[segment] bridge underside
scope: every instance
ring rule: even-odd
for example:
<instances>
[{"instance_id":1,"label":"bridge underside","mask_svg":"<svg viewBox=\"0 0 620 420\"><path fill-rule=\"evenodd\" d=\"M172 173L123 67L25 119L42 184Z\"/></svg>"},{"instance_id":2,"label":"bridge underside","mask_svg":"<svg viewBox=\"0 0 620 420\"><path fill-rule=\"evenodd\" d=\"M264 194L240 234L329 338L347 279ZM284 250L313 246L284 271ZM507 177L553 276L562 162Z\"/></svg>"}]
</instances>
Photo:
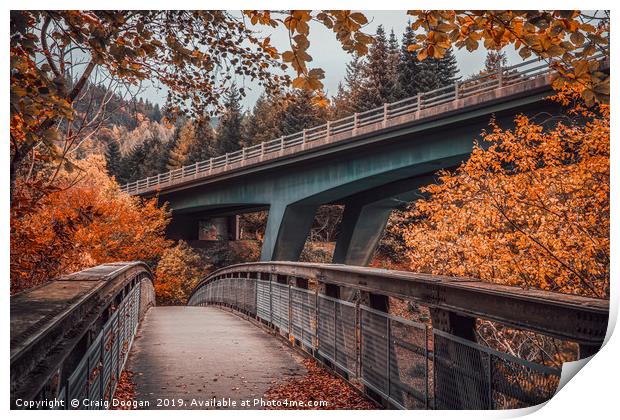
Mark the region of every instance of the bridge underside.
<instances>
[{"instance_id":1,"label":"bridge underside","mask_svg":"<svg viewBox=\"0 0 620 420\"><path fill-rule=\"evenodd\" d=\"M545 94L538 94L407 127L378 133L372 137L356 139L354 143L332 146L311 156L290 157L280 164L233 174L182 189L161 193L160 200L170 203L174 215L168 231L172 239L198 239L198 232L201 221L261 210L269 210L269 215L261 253L261 260L298 261L318 207L327 204L344 204L344 212L332 262L353 265L367 265L382 235L390 213L405 202L412 201L419 196L419 188L433 182L437 170L455 168L468 157L475 140L493 117L501 127L510 128L517 112L531 115L543 112L556 112L557 107L541 99ZM225 237L234 238L235 232L229 229Z\"/></svg>"}]
</instances>

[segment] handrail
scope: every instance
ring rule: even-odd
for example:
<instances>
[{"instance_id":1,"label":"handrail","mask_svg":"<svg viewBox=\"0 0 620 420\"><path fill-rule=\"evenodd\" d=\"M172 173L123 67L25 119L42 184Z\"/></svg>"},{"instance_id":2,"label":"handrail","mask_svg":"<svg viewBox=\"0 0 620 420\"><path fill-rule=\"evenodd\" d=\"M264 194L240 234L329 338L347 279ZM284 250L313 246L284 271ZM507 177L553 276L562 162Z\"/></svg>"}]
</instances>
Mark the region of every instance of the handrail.
<instances>
[{"instance_id":1,"label":"handrail","mask_svg":"<svg viewBox=\"0 0 620 420\"><path fill-rule=\"evenodd\" d=\"M442 276L337 264L308 263L277 261L238 264L220 269L212 273L196 286L192 294L213 280L242 273L258 279L260 273L304 278L316 282L348 287L367 292L416 301L425 306L454 311L468 316L495 321L520 329L532 331L557 338L585 344L600 345L605 337L609 313L609 300L538 290L527 290L517 287L485 282L479 279Z\"/></svg>"},{"instance_id":2,"label":"handrail","mask_svg":"<svg viewBox=\"0 0 620 420\"><path fill-rule=\"evenodd\" d=\"M384 127L390 119L410 113L415 115L424 110L451 102L478 95L507 86L541 77L545 77L553 72L552 68L545 64L540 64L543 60L537 58L503 68L500 63L495 71L480 75L407 98L333 121L329 121L311 128L270 140L251 147L245 147L238 151L187 165L181 168L162 173L155 177L161 181L151 187L146 178L120 186L121 191L130 194L137 194L159 189L163 186L176 185L196 178L196 173L211 175L213 170L222 167L223 171L232 170L228 166L237 163L245 164L248 159L265 159L265 155L275 153L279 155L286 149L299 146L298 142L292 140L301 140L305 150L305 143L322 143L318 140L329 140L332 134L330 128L339 123L351 124L350 132L354 135L358 128L381 121ZM193 174L183 176L185 169L192 166L203 168ZM260 156L248 155L248 151L257 146L261 151ZM605 54L599 53L591 58L598 59L604 58ZM308 133L315 130L319 131L309 138ZM407 104L393 109L393 105ZM182 174L179 179L175 179L175 174ZM272 145L278 145L277 149L271 149ZM167 176L166 180L161 180L161 176ZM415 107L408 103L415 101Z\"/></svg>"},{"instance_id":3,"label":"handrail","mask_svg":"<svg viewBox=\"0 0 620 420\"><path fill-rule=\"evenodd\" d=\"M148 266L140 261L105 264L58 278L50 282L11 296L11 395L12 405L18 399L33 401L46 400L57 398L67 401L67 397L85 388L91 389L90 394L102 400L111 398L128 353L138 322L150 306L154 305L153 276ZM90 381L83 381L90 376L99 378L95 383L99 387L96 391ZM102 363L104 369L94 369L94 363Z\"/></svg>"}]
</instances>

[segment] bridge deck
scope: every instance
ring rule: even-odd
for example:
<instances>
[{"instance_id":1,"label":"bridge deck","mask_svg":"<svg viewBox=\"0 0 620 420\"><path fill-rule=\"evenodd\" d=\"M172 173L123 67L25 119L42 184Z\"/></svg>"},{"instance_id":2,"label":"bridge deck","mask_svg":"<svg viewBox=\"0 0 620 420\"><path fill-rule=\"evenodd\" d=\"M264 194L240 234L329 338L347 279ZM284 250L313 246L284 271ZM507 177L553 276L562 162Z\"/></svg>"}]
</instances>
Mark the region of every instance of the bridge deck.
<instances>
[{"instance_id":1,"label":"bridge deck","mask_svg":"<svg viewBox=\"0 0 620 420\"><path fill-rule=\"evenodd\" d=\"M242 400L261 398L274 383L305 373L305 367L299 363L301 358L276 338L235 315L212 307L154 307L147 313L133 346L128 363L128 369L133 372L136 386L136 399L143 401L148 400L151 408L161 408L204 409L205 407L191 406L193 399L211 404L213 399L230 398L238 403L236 409L249 408L255 409L261 407L240 407ZM182 407L157 407L157 398L183 399L186 405Z\"/></svg>"}]
</instances>

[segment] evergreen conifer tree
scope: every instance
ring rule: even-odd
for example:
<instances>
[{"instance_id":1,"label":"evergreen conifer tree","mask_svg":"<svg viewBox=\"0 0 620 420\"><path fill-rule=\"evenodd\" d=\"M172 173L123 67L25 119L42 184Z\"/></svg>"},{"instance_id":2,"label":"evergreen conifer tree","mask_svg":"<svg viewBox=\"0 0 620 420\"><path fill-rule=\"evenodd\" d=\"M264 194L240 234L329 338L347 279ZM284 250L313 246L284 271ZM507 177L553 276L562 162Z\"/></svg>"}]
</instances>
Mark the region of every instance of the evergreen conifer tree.
<instances>
[{"instance_id":1,"label":"evergreen conifer tree","mask_svg":"<svg viewBox=\"0 0 620 420\"><path fill-rule=\"evenodd\" d=\"M459 78L457 77L458 71L458 66L456 58L451 48L447 50L447 51L443 57L437 60L437 64L438 70L437 74L438 78L438 87L442 87L450 85L455 83Z\"/></svg>"},{"instance_id":2,"label":"evergreen conifer tree","mask_svg":"<svg viewBox=\"0 0 620 420\"><path fill-rule=\"evenodd\" d=\"M502 51L498 51L488 50L485 60L484 72L488 73L495 72L500 64L503 68L507 66L507 60L506 53Z\"/></svg>"},{"instance_id":3,"label":"evergreen conifer tree","mask_svg":"<svg viewBox=\"0 0 620 420\"><path fill-rule=\"evenodd\" d=\"M397 78L398 82L398 88L403 98L415 96L419 92L416 77L419 71L419 62L415 53L408 50L408 46L414 43L415 39L415 33L410 24L408 24L403 35L398 64L398 74Z\"/></svg>"},{"instance_id":4,"label":"evergreen conifer tree","mask_svg":"<svg viewBox=\"0 0 620 420\"><path fill-rule=\"evenodd\" d=\"M363 79L361 85L359 99L355 101L357 111L362 111L378 107L386 103L394 100L395 87L396 83L395 76L390 70L390 49L383 26L379 25L376 32L372 46L370 47L366 62L362 70Z\"/></svg>"},{"instance_id":5,"label":"evergreen conifer tree","mask_svg":"<svg viewBox=\"0 0 620 420\"><path fill-rule=\"evenodd\" d=\"M311 95L308 91L302 90L297 90L292 96L289 102L280 127L282 135L288 135L322 124L326 119L326 114L325 110L314 105L312 101Z\"/></svg>"},{"instance_id":6,"label":"evergreen conifer tree","mask_svg":"<svg viewBox=\"0 0 620 420\"><path fill-rule=\"evenodd\" d=\"M241 148L242 136L242 110L240 101L241 96L237 88L234 84L225 97L224 112L219 122L217 130L217 146L219 155L236 151Z\"/></svg>"},{"instance_id":7,"label":"evergreen conifer tree","mask_svg":"<svg viewBox=\"0 0 620 420\"><path fill-rule=\"evenodd\" d=\"M109 175L116 177L118 183L122 183L121 174L121 162L122 156L120 151L120 147L117 141L110 138L108 142L107 147L105 153L106 164L107 170Z\"/></svg>"},{"instance_id":8,"label":"evergreen conifer tree","mask_svg":"<svg viewBox=\"0 0 620 420\"><path fill-rule=\"evenodd\" d=\"M263 93L258 99L253 108L250 114L243 119L243 145L250 146L277 138L282 135L281 129L282 121L284 117L284 98L280 95L267 96Z\"/></svg>"},{"instance_id":9,"label":"evergreen conifer tree","mask_svg":"<svg viewBox=\"0 0 620 420\"><path fill-rule=\"evenodd\" d=\"M208 119L202 119L194 123L195 130L194 141L189 145L187 153L187 158L186 162L190 164L193 163L206 160L217 156L218 149L216 143L216 139L215 132Z\"/></svg>"},{"instance_id":10,"label":"evergreen conifer tree","mask_svg":"<svg viewBox=\"0 0 620 420\"><path fill-rule=\"evenodd\" d=\"M180 168L186 164L191 163L188 159L189 153L193 143L195 142L195 129L193 121L187 119L184 123L176 128L174 138L175 144L173 149L169 152L167 168L171 170Z\"/></svg>"}]
</instances>

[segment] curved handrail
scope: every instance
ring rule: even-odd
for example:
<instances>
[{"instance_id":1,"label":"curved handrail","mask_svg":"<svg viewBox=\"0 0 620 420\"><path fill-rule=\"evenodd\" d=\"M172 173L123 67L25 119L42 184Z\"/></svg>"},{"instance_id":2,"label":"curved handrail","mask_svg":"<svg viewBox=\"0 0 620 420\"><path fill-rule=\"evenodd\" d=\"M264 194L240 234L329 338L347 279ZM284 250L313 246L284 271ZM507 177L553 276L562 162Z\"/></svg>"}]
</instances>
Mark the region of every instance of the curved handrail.
<instances>
[{"instance_id":1,"label":"curved handrail","mask_svg":"<svg viewBox=\"0 0 620 420\"><path fill-rule=\"evenodd\" d=\"M153 275L146 263L136 261L105 264L61 277L44 284L11 296L11 396L14 403L17 398L33 400L57 397L62 390L69 392L66 385L76 370L88 368L89 364L84 365L83 357L92 357L92 353L104 339L104 330L112 331L111 320L120 318L115 325L125 325L125 316L118 318L118 310L131 310L132 329L125 329L121 335L130 344L139 320L150 306L154 304ZM114 378L108 377L108 385L115 386ZM89 331L100 333L97 337L88 335ZM55 384L55 390L48 390L50 382Z\"/></svg>"},{"instance_id":2,"label":"curved handrail","mask_svg":"<svg viewBox=\"0 0 620 420\"><path fill-rule=\"evenodd\" d=\"M602 343L606 334L609 311L609 300L538 290L528 290L513 286L502 285L471 278L452 277L347 265L275 261L237 264L214 271L197 285L189 299L202 287L212 281L230 275L240 275L256 279L259 273L264 273L303 278L317 283L330 284L352 288L367 292L416 301L425 306L451 310L473 317L492 320L517 328L536 332L561 339L598 345Z\"/></svg>"}]
</instances>

